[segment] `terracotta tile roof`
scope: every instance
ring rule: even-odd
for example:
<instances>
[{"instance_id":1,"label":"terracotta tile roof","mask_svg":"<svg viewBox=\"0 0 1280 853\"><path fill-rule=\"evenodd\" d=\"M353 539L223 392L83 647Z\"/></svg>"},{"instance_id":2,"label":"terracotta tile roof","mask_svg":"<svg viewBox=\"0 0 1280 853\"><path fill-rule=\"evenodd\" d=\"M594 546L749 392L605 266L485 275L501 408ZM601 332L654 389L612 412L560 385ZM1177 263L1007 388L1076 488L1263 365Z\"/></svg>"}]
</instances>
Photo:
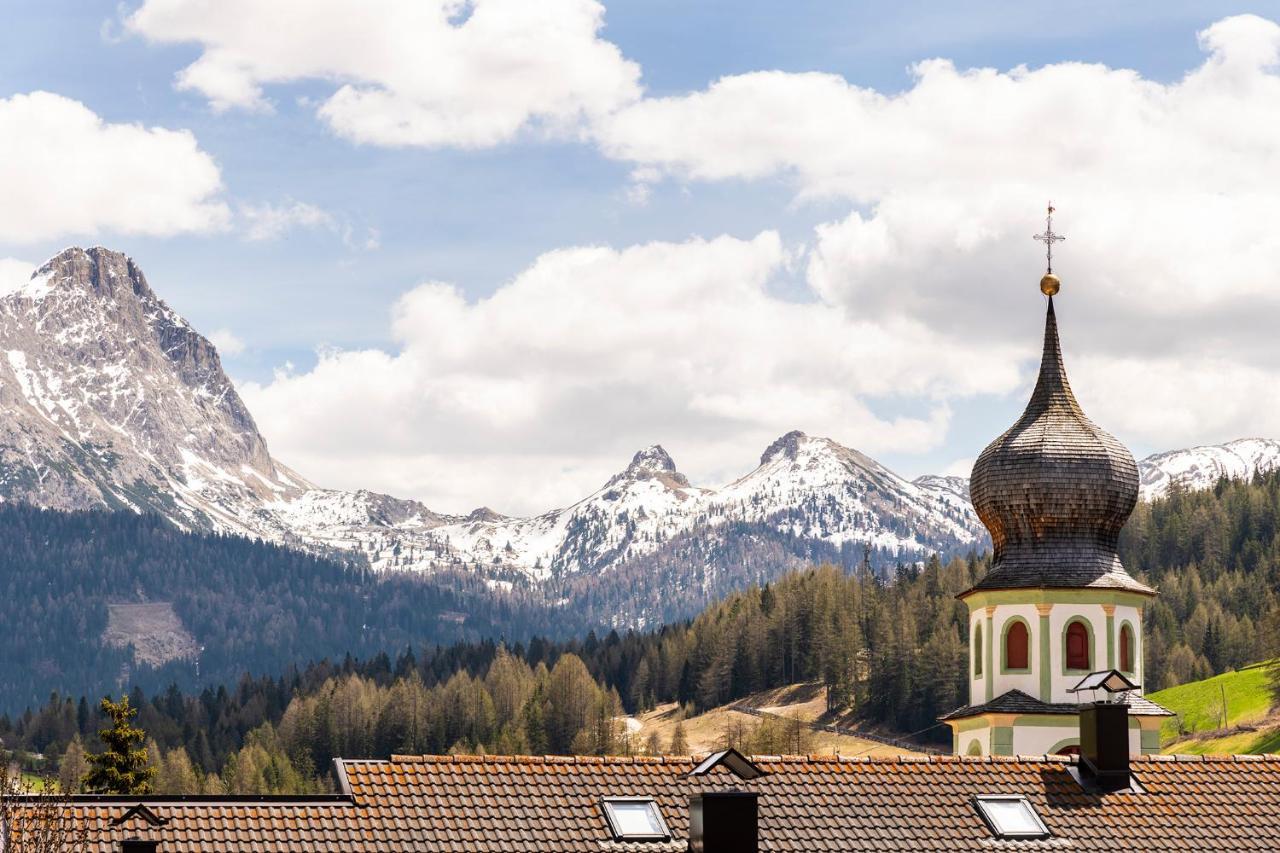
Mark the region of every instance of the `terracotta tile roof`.
<instances>
[{"instance_id":1,"label":"terracotta tile roof","mask_svg":"<svg viewBox=\"0 0 1280 853\"><path fill-rule=\"evenodd\" d=\"M97 853L117 852L120 838L135 834L161 840L160 853L264 851L466 851L472 853L684 850L687 842L689 794L732 786L759 792L762 851L959 851L997 848L1097 850L1280 850L1280 756L1152 757L1134 759L1133 770L1145 793L1089 794L1070 776L1075 760L1061 757L901 757L897 759L773 756L752 758L768 775L746 783L723 769L697 780L686 777L695 761L683 758L464 757L460 756L341 762L352 800L287 803L185 803L147 798L150 809L170 824L153 828L139 818L122 827L109 826L132 802L79 801L75 815L91 829ZM1025 794L1054 835L1043 842L1002 842L994 840L972 805L977 794ZM620 844L611 841L600 804L602 796L653 796L673 833L671 842Z\"/></svg>"},{"instance_id":2,"label":"terracotta tile roof","mask_svg":"<svg viewBox=\"0 0 1280 853\"><path fill-rule=\"evenodd\" d=\"M1020 690L1014 689L1006 692L988 702L962 707L939 717L940 721L974 716L985 713L1040 714L1063 714L1076 715L1080 713L1081 705L1077 703L1046 703ZM1137 716L1174 716L1173 712L1142 696L1130 694L1124 697L1124 703L1128 705L1130 714Z\"/></svg>"}]
</instances>

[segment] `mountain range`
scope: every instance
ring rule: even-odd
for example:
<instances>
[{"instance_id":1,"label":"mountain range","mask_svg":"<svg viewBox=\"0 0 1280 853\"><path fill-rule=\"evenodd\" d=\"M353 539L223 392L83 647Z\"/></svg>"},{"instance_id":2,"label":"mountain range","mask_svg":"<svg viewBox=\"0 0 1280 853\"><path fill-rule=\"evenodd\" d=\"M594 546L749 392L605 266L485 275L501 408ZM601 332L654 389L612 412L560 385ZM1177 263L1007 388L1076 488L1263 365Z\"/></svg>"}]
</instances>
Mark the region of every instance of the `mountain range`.
<instances>
[{"instance_id":1,"label":"mountain range","mask_svg":"<svg viewBox=\"0 0 1280 853\"><path fill-rule=\"evenodd\" d=\"M756 467L719 489L693 485L658 444L638 451L624 469L578 503L530 517L506 517L484 508L463 516L436 512L421 503L364 490L322 489L272 457L250 413L224 372L216 348L157 296L134 261L122 254L98 247L66 249L36 269L28 281L0 295L0 498L55 509L113 508L156 513L183 529L232 533L351 559L379 570L474 572L495 587L552 585L600 575L676 552L688 554L689 540L749 529L786 542L796 560L806 555L798 543L869 555L882 564L986 546L986 533L971 509L965 478L929 476L906 480L859 452L829 439L789 431L765 449ZM1143 497L1161 496L1176 482L1192 489L1280 465L1280 441L1248 438L1225 445L1162 453L1141 461ZM727 555L703 548L696 558L714 568Z\"/></svg>"}]
</instances>

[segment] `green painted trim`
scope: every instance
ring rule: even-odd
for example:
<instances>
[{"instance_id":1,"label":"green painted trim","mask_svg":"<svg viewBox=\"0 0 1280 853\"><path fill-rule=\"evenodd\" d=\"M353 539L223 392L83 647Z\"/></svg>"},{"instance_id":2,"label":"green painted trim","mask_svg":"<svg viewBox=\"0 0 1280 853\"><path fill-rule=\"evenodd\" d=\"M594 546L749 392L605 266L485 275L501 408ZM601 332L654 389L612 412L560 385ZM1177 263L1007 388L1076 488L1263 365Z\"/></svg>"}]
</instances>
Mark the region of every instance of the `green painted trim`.
<instances>
[{"instance_id":1,"label":"green painted trim","mask_svg":"<svg viewBox=\"0 0 1280 853\"><path fill-rule=\"evenodd\" d=\"M1106 615L1107 651L1107 666L1108 670L1112 670L1116 669L1116 640L1114 611Z\"/></svg>"},{"instance_id":2,"label":"green painted trim","mask_svg":"<svg viewBox=\"0 0 1280 853\"><path fill-rule=\"evenodd\" d=\"M983 644L983 634L981 622L975 625L972 653L973 661L973 675L974 679L983 677L983 655L984 651Z\"/></svg>"},{"instance_id":3,"label":"green painted trim","mask_svg":"<svg viewBox=\"0 0 1280 853\"><path fill-rule=\"evenodd\" d=\"M1031 672L1031 644L1032 632L1029 624L1026 619L1019 615L1015 615L1007 618L1002 625L1000 648L1000 674L1026 674ZM1009 668L1007 664L1007 635L1013 623L1023 623L1027 633L1027 654L1028 666L1024 668Z\"/></svg>"},{"instance_id":4,"label":"green painted trim","mask_svg":"<svg viewBox=\"0 0 1280 853\"><path fill-rule=\"evenodd\" d=\"M1061 634L1061 671L1063 675L1083 675L1091 672L1096 661L1096 648L1093 627L1089 619L1081 616L1073 616L1062 625ZM1078 622L1082 623L1086 628L1088 643L1088 660L1089 666L1083 669L1067 668L1067 633L1071 625Z\"/></svg>"},{"instance_id":5,"label":"green painted trim","mask_svg":"<svg viewBox=\"0 0 1280 853\"><path fill-rule=\"evenodd\" d=\"M1046 614L1039 617L1040 675L1040 701L1048 702L1052 701L1051 643L1050 630L1050 616Z\"/></svg>"},{"instance_id":6,"label":"green painted trim","mask_svg":"<svg viewBox=\"0 0 1280 853\"><path fill-rule=\"evenodd\" d=\"M1078 737L1073 738L1067 738L1056 743L1048 750L1046 754L1051 755L1055 755L1068 746L1080 747L1080 741Z\"/></svg>"},{"instance_id":7,"label":"green painted trim","mask_svg":"<svg viewBox=\"0 0 1280 853\"><path fill-rule=\"evenodd\" d=\"M986 628L985 635L987 639L985 646L985 658L984 671L988 674L985 680L985 701L990 702L994 696L993 651L994 643L990 640L994 637L993 622L993 614L988 614L986 620Z\"/></svg>"},{"instance_id":8,"label":"green painted trim","mask_svg":"<svg viewBox=\"0 0 1280 853\"><path fill-rule=\"evenodd\" d=\"M1010 726L997 726L992 729L992 743L991 754L996 755L1013 755L1013 737L1014 729Z\"/></svg>"},{"instance_id":9,"label":"green painted trim","mask_svg":"<svg viewBox=\"0 0 1280 853\"><path fill-rule=\"evenodd\" d=\"M965 754L971 756L982 756L982 747L979 739L975 738L970 743Z\"/></svg>"},{"instance_id":10,"label":"green painted trim","mask_svg":"<svg viewBox=\"0 0 1280 853\"><path fill-rule=\"evenodd\" d=\"M1078 714L1072 713L1062 714L1026 714L1015 717L1013 721L1013 726L1024 727L1070 728L1078 726Z\"/></svg>"},{"instance_id":11,"label":"green painted trim","mask_svg":"<svg viewBox=\"0 0 1280 853\"><path fill-rule=\"evenodd\" d=\"M1030 588L1019 590L995 590L975 592L966 597L961 596L972 612L987 606L1005 604L1109 604L1139 608L1147 606L1154 595L1123 590L1078 588Z\"/></svg>"},{"instance_id":12,"label":"green painted trim","mask_svg":"<svg viewBox=\"0 0 1280 853\"><path fill-rule=\"evenodd\" d=\"M1117 666L1112 668L1118 668L1125 674L1131 677L1135 675L1137 668L1136 663L1139 657L1137 647L1137 632L1132 623L1129 619L1122 619L1120 625L1120 630L1117 634ZM1130 642L1129 646L1130 656L1130 669L1122 669L1118 666L1121 662L1119 652L1119 638L1127 626L1130 631Z\"/></svg>"},{"instance_id":13,"label":"green painted trim","mask_svg":"<svg viewBox=\"0 0 1280 853\"><path fill-rule=\"evenodd\" d=\"M1140 742L1141 754L1145 755L1152 754L1157 754L1161 751L1160 730L1142 730L1140 737Z\"/></svg>"}]
</instances>

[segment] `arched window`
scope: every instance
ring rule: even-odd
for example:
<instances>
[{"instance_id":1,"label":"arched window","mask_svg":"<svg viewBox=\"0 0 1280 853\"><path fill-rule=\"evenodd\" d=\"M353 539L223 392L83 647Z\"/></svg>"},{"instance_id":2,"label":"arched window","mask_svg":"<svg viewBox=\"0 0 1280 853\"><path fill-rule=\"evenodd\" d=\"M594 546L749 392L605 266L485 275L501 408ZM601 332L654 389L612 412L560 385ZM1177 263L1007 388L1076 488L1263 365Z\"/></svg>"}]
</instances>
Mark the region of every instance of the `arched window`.
<instances>
[{"instance_id":1,"label":"arched window","mask_svg":"<svg viewBox=\"0 0 1280 853\"><path fill-rule=\"evenodd\" d=\"M1025 622L1019 619L1015 619L1005 628L1004 659L1004 667L1008 670L1028 669L1029 633Z\"/></svg>"},{"instance_id":2,"label":"arched window","mask_svg":"<svg viewBox=\"0 0 1280 853\"><path fill-rule=\"evenodd\" d=\"M1119 642L1119 665L1121 670L1125 672L1134 672L1133 659L1133 632L1131 626L1126 623L1121 626Z\"/></svg>"},{"instance_id":3,"label":"arched window","mask_svg":"<svg viewBox=\"0 0 1280 853\"><path fill-rule=\"evenodd\" d=\"M975 627L973 646L973 652L974 660L973 669L975 677L982 677L982 666L983 651L982 644L982 627L979 625Z\"/></svg>"},{"instance_id":4,"label":"arched window","mask_svg":"<svg viewBox=\"0 0 1280 853\"><path fill-rule=\"evenodd\" d=\"M1065 640L1066 668L1076 670L1091 670L1090 638L1087 627L1083 621L1075 620L1067 626Z\"/></svg>"}]
</instances>

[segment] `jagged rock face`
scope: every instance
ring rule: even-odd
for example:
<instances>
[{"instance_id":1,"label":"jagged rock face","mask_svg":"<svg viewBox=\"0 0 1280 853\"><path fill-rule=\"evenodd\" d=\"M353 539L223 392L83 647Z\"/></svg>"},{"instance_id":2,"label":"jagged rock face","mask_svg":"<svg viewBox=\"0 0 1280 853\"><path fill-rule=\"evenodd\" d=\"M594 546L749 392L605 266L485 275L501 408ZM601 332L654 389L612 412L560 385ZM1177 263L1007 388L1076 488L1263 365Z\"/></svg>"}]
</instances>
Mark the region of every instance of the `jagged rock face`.
<instances>
[{"instance_id":1,"label":"jagged rock face","mask_svg":"<svg viewBox=\"0 0 1280 853\"><path fill-rule=\"evenodd\" d=\"M421 504L363 490L350 492L317 488L273 459L250 414L222 369L215 347L157 297L132 259L109 250L72 248L49 260L24 286L0 297L0 404L7 415L0 433L0 496L60 509L105 507L157 512L184 527L235 532L314 549L355 554L375 568L425 571L470 569L496 581L538 581L606 571L659 550L674 538L733 523L764 524L789 536L838 544L860 542L910 558L976 541L981 531L970 509L948 488L908 483L863 455L830 441L792 431L770 446L756 470L720 490L694 487L661 446L646 447L600 489L569 507L529 518L508 518L483 507L465 517L440 515Z\"/></svg>"},{"instance_id":2,"label":"jagged rock face","mask_svg":"<svg viewBox=\"0 0 1280 853\"><path fill-rule=\"evenodd\" d=\"M153 293L140 269L125 255L98 248L65 250L38 269L26 284L0 297L0 403L6 415L0 428L0 492L7 498L64 509L104 506L157 511L186 526L236 528L238 520L225 514L217 502L301 492L307 484L274 464L248 410L223 372L216 349Z\"/></svg>"},{"instance_id":3,"label":"jagged rock face","mask_svg":"<svg viewBox=\"0 0 1280 853\"><path fill-rule=\"evenodd\" d=\"M733 540L739 548L762 528L801 543L823 543L827 550L864 545L908 560L985 544L983 530L967 499L968 482L959 477L922 477L910 483L861 453L825 439L791 431L769 445L755 470L719 489L694 487L660 445L644 449L596 491L570 506L527 518L509 518L483 506L466 516L442 515L419 503L363 490L351 492L317 488L272 458L247 409L223 372L215 348L154 294L134 262L118 253L98 248L65 250L36 271L30 281L0 298L0 497L58 509L105 507L157 512L183 527L242 533L313 550L345 552L379 570L471 570L497 584L517 582L536 584L648 565L670 553L697 553L697 567L664 566L664 577L705 584L743 555L717 551L713 542ZM1194 473L1190 486L1211 485L1220 470L1233 475L1241 465L1254 469L1280 461L1280 443L1259 440L1154 457L1141 463L1144 489L1157 487L1171 476ZM690 549L691 536L708 547Z\"/></svg>"}]
</instances>

